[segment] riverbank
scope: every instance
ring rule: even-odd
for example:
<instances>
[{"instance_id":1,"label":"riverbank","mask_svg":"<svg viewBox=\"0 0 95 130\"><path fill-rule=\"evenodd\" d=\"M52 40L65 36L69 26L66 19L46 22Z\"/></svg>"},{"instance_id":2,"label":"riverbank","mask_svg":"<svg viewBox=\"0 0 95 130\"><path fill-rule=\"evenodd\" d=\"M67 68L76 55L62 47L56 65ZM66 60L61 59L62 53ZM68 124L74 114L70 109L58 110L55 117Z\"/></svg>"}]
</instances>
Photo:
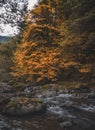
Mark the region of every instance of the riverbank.
<instances>
[{"instance_id":1,"label":"riverbank","mask_svg":"<svg viewBox=\"0 0 95 130\"><path fill-rule=\"evenodd\" d=\"M40 100L45 104L47 109L46 110L44 113L34 113L36 114L31 113L30 115L24 115L24 113L23 112L22 117L19 117L15 115L11 117L10 116L3 113L5 115L0 115L0 120L1 130L7 129L8 130L31 130L31 128L34 130L49 130L47 129L54 130L95 130L95 93L94 89L87 87L84 85L86 87L69 88L65 88L63 89L62 85L56 84L48 84L43 86L41 86L29 87L25 89L21 92L12 92L11 89L11 85L10 87L6 85L6 91L3 86L2 92L1 90L0 93L0 97L3 98L11 98L11 100L20 98L27 99L25 98L33 99L35 96L35 98ZM15 104L18 105L18 104L19 103ZM0 107L2 107L1 104ZM8 103L7 101L6 104ZM45 123L45 127L44 125Z\"/></svg>"}]
</instances>

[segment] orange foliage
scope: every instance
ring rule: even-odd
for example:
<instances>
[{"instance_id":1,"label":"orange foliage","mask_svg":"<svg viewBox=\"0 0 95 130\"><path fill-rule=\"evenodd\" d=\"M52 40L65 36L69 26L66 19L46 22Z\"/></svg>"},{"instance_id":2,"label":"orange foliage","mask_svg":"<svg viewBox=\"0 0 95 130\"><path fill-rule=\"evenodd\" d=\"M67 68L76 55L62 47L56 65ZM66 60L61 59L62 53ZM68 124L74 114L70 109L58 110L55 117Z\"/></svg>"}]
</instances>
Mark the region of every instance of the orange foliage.
<instances>
[{"instance_id":1,"label":"orange foliage","mask_svg":"<svg viewBox=\"0 0 95 130\"><path fill-rule=\"evenodd\" d=\"M48 5L42 4L38 6L34 9L35 10L30 11L26 17L26 22L27 20L28 25L24 33L23 34L22 44L19 45L15 53L14 54L13 60L15 64L16 65L12 68L13 70L12 75L16 77L26 77L27 82L28 81L31 81L35 79L37 83L38 82L41 81L45 79L53 81L56 80L61 73L61 69L64 67L63 56L61 51L59 42L61 41L61 37L65 36L64 35L64 34L60 32L61 31L57 28L58 23L58 19L56 19L55 10ZM55 18L54 16L55 14Z\"/></svg>"},{"instance_id":2,"label":"orange foliage","mask_svg":"<svg viewBox=\"0 0 95 130\"><path fill-rule=\"evenodd\" d=\"M64 66L63 58L62 57L62 53L61 53L59 48L39 48L41 49L34 51L36 52L31 52L31 54L27 55L26 50L27 52L26 48L24 51L21 51L19 48L16 52L14 56L14 60L16 64L16 68L14 73L11 73L15 76L17 76L17 71L18 73L19 71L18 76L21 76L28 75L27 80L32 80L33 75L36 75L37 81L37 82L44 79L48 79L54 81L52 80L56 80L58 75L60 74L61 70ZM22 44L22 48L24 45L26 44ZM28 47L28 44L27 45Z\"/></svg>"}]
</instances>

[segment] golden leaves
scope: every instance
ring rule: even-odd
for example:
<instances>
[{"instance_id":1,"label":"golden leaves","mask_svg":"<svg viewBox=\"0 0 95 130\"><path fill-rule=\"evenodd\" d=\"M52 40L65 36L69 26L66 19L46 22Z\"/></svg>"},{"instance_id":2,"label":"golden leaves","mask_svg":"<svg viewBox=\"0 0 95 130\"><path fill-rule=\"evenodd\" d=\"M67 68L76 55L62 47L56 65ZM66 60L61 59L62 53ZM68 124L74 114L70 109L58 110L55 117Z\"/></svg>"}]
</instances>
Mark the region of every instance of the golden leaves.
<instances>
[{"instance_id":1,"label":"golden leaves","mask_svg":"<svg viewBox=\"0 0 95 130\"><path fill-rule=\"evenodd\" d=\"M56 19L55 10L55 9L49 5L45 4L41 4L38 6L33 10L29 12L28 13L26 16L26 21L28 24L23 34L22 44L19 46L14 54L14 58L13 58L15 65L14 70L15 68L13 76L14 75L15 75L19 77L22 76L26 76L27 80L29 81L36 79L36 82L46 79L53 81L55 81L60 73L62 68L64 67L64 65L62 53L60 47L58 47L61 39L62 36L63 38L63 33L60 32L59 28L57 28L58 23L56 22L60 22Z\"/></svg>"},{"instance_id":2,"label":"golden leaves","mask_svg":"<svg viewBox=\"0 0 95 130\"><path fill-rule=\"evenodd\" d=\"M63 63L62 55L59 48L55 49L57 48L48 48L42 47L44 48L41 48L35 51L36 52L31 52L31 53L28 57L25 53L25 49L23 52L19 51L17 51L15 56L14 59L16 62L16 68L20 69L19 70L19 72L23 72L18 74L20 75L19 76L25 75L29 75L31 78L31 76L36 74L38 78L37 77L37 81L42 80L45 78L49 79L50 80L55 80L57 75L58 75L59 72L60 74L60 70L64 65L64 61ZM25 44L24 42L22 46L26 45L26 42ZM17 77L17 74L13 74L13 76L16 75ZM28 47L28 44L27 45ZM26 46L25 47L26 49ZM28 78L29 80L29 77Z\"/></svg>"}]
</instances>

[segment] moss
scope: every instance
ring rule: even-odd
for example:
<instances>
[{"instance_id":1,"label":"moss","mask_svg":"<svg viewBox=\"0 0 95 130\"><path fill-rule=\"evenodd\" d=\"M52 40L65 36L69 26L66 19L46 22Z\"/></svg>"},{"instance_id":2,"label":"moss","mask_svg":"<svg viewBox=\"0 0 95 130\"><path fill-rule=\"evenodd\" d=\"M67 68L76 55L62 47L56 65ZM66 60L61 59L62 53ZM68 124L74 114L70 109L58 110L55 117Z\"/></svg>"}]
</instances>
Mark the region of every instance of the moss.
<instances>
[{"instance_id":1,"label":"moss","mask_svg":"<svg viewBox=\"0 0 95 130\"><path fill-rule=\"evenodd\" d=\"M48 90L53 88L53 89L57 90L64 89L62 90L67 89L73 89L86 88L90 88L91 84L90 86L88 82L74 81L60 81L62 82L58 82L57 84L47 84L43 86L42 85L39 89L39 92L44 92L42 91Z\"/></svg>"},{"instance_id":2,"label":"moss","mask_svg":"<svg viewBox=\"0 0 95 130\"><path fill-rule=\"evenodd\" d=\"M13 107L19 107L23 105L32 104L33 105L39 103L43 103L42 100L36 98L30 99L32 98L28 98L20 97L22 98L17 98L12 100L7 104L6 109Z\"/></svg>"},{"instance_id":3,"label":"moss","mask_svg":"<svg viewBox=\"0 0 95 130\"><path fill-rule=\"evenodd\" d=\"M30 100L32 104L34 102L37 103L43 103L43 101L37 98L34 98Z\"/></svg>"},{"instance_id":4,"label":"moss","mask_svg":"<svg viewBox=\"0 0 95 130\"><path fill-rule=\"evenodd\" d=\"M26 89L26 84L18 82L17 82L12 86L12 90L15 92L19 92L24 91L25 87Z\"/></svg>"},{"instance_id":5,"label":"moss","mask_svg":"<svg viewBox=\"0 0 95 130\"><path fill-rule=\"evenodd\" d=\"M14 80L9 80L8 83L10 85L14 85L15 81L14 83Z\"/></svg>"}]
</instances>

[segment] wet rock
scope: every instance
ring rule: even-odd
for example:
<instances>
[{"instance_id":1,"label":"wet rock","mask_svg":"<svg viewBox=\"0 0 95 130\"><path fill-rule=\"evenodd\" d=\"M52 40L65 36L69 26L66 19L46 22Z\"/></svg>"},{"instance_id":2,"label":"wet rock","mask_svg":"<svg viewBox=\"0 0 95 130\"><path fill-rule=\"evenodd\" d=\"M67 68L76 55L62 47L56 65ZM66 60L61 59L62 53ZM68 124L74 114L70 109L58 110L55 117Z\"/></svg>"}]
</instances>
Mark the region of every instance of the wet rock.
<instances>
[{"instance_id":1,"label":"wet rock","mask_svg":"<svg viewBox=\"0 0 95 130\"><path fill-rule=\"evenodd\" d=\"M31 94L34 96L36 96L36 95L38 92L40 86L38 86L32 87L34 86L25 88L24 92L28 95Z\"/></svg>"},{"instance_id":2,"label":"wet rock","mask_svg":"<svg viewBox=\"0 0 95 130\"><path fill-rule=\"evenodd\" d=\"M43 102L43 101L39 99L24 98L22 97L23 98L18 97L20 98L15 98L9 102L5 108L4 113L11 115L16 115L21 116L22 115L33 114L37 112L45 112L46 108L46 106Z\"/></svg>"},{"instance_id":3,"label":"wet rock","mask_svg":"<svg viewBox=\"0 0 95 130\"><path fill-rule=\"evenodd\" d=\"M25 89L24 92L28 94L28 93L32 93L33 91L33 87L29 87Z\"/></svg>"},{"instance_id":4,"label":"wet rock","mask_svg":"<svg viewBox=\"0 0 95 130\"><path fill-rule=\"evenodd\" d=\"M65 107L68 108L73 106L73 102L69 100L65 101L62 105L61 103L61 107Z\"/></svg>"},{"instance_id":5,"label":"wet rock","mask_svg":"<svg viewBox=\"0 0 95 130\"><path fill-rule=\"evenodd\" d=\"M13 120L13 122L12 120L13 126L17 126L20 127L22 123L22 122L17 120Z\"/></svg>"},{"instance_id":6,"label":"wet rock","mask_svg":"<svg viewBox=\"0 0 95 130\"><path fill-rule=\"evenodd\" d=\"M79 109L90 112L95 112L95 106L91 105L87 106L88 105L83 105L79 107Z\"/></svg>"},{"instance_id":7,"label":"wet rock","mask_svg":"<svg viewBox=\"0 0 95 130\"><path fill-rule=\"evenodd\" d=\"M54 90L50 91L52 90L46 90L44 91L40 94L40 97L42 98L46 98L53 97L57 96L57 92ZM37 95L35 96L39 96L39 94Z\"/></svg>"},{"instance_id":8,"label":"wet rock","mask_svg":"<svg viewBox=\"0 0 95 130\"><path fill-rule=\"evenodd\" d=\"M67 109L64 109L63 113L62 114L58 116L57 120L59 120L57 121L61 123L69 121L71 122L73 119L76 119L76 117L73 113L72 115L70 112L69 113Z\"/></svg>"},{"instance_id":9,"label":"wet rock","mask_svg":"<svg viewBox=\"0 0 95 130\"><path fill-rule=\"evenodd\" d=\"M90 98L91 98L95 99L95 92L91 92L93 93L89 93L87 97Z\"/></svg>"},{"instance_id":10,"label":"wet rock","mask_svg":"<svg viewBox=\"0 0 95 130\"><path fill-rule=\"evenodd\" d=\"M12 86L10 86L6 83L0 83L0 93L8 93L12 92L11 87Z\"/></svg>"},{"instance_id":11,"label":"wet rock","mask_svg":"<svg viewBox=\"0 0 95 130\"><path fill-rule=\"evenodd\" d=\"M67 121L60 123L60 126L63 127L71 127L72 126L72 122L70 121Z\"/></svg>"},{"instance_id":12,"label":"wet rock","mask_svg":"<svg viewBox=\"0 0 95 130\"><path fill-rule=\"evenodd\" d=\"M63 90L59 90L58 92L58 96L60 94L63 94L64 91Z\"/></svg>"},{"instance_id":13,"label":"wet rock","mask_svg":"<svg viewBox=\"0 0 95 130\"><path fill-rule=\"evenodd\" d=\"M67 94L69 93L65 94L59 94L58 97L63 98L71 98L72 96L72 94Z\"/></svg>"},{"instance_id":14,"label":"wet rock","mask_svg":"<svg viewBox=\"0 0 95 130\"><path fill-rule=\"evenodd\" d=\"M65 94L70 93L69 90L70 89L61 89L58 91L58 95L61 94Z\"/></svg>"},{"instance_id":15,"label":"wet rock","mask_svg":"<svg viewBox=\"0 0 95 130\"><path fill-rule=\"evenodd\" d=\"M50 113L57 114L58 115L63 114L63 113L62 109L58 106L52 106L47 109Z\"/></svg>"},{"instance_id":16,"label":"wet rock","mask_svg":"<svg viewBox=\"0 0 95 130\"><path fill-rule=\"evenodd\" d=\"M1 115L0 116L0 130L10 130L10 125L7 123L5 118Z\"/></svg>"},{"instance_id":17,"label":"wet rock","mask_svg":"<svg viewBox=\"0 0 95 130\"><path fill-rule=\"evenodd\" d=\"M57 118L60 123L63 123L65 121L69 120L69 119L68 115L64 115L66 114L62 115L59 115L58 118Z\"/></svg>"},{"instance_id":18,"label":"wet rock","mask_svg":"<svg viewBox=\"0 0 95 130\"><path fill-rule=\"evenodd\" d=\"M6 123L4 122L6 121L0 121L0 130L2 129L6 130L4 129L10 130L10 126Z\"/></svg>"}]
</instances>

